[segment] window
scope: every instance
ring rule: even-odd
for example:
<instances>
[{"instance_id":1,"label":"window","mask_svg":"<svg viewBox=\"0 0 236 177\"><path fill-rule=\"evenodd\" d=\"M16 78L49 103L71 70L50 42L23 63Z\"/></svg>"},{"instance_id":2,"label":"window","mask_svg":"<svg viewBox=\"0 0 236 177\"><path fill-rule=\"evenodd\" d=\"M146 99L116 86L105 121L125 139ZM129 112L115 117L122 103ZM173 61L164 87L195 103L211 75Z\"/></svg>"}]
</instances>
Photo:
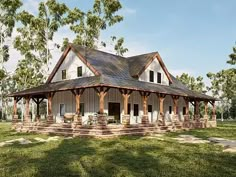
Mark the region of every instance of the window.
<instances>
[{"instance_id":1,"label":"window","mask_svg":"<svg viewBox=\"0 0 236 177\"><path fill-rule=\"evenodd\" d=\"M148 112L152 112L152 105L148 105Z\"/></svg>"},{"instance_id":2,"label":"window","mask_svg":"<svg viewBox=\"0 0 236 177\"><path fill-rule=\"evenodd\" d=\"M83 117L84 115L84 103L80 103L80 113Z\"/></svg>"},{"instance_id":3,"label":"window","mask_svg":"<svg viewBox=\"0 0 236 177\"><path fill-rule=\"evenodd\" d=\"M138 104L134 104L134 116L139 116L139 105Z\"/></svg>"},{"instance_id":4,"label":"window","mask_svg":"<svg viewBox=\"0 0 236 177\"><path fill-rule=\"evenodd\" d=\"M154 71L150 71L149 74L149 80L150 82L154 82Z\"/></svg>"},{"instance_id":5,"label":"window","mask_svg":"<svg viewBox=\"0 0 236 177\"><path fill-rule=\"evenodd\" d=\"M81 77L82 75L82 66L78 67L77 68L77 77Z\"/></svg>"},{"instance_id":6,"label":"window","mask_svg":"<svg viewBox=\"0 0 236 177\"><path fill-rule=\"evenodd\" d=\"M172 114L172 108L173 107L169 106L169 114Z\"/></svg>"},{"instance_id":7,"label":"window","mask_svg":"<svg viewBox=\"0 0 236 177\"><path fill-rule=\"evenodd\" d=\"M159 71L157 74L157 83L161 83L161 73Z\"/></svg>"},{"instance_id":8,"label":"window","mask_svg":"<svg viewBox=\"0 0 236 177\"><path fill-rule=\"evenodd\" d=\"M62 80L65 80L66 78L66 70L62 70Z\"/></svg>"},{"instance_id":9,"label":"window","mask_svg":"<svg viewBox=\"0 0 236 177\"><path fill-rule=\"evenodd\" d=\"M186 107L183 107L183 115L186 115Z\"/></svg>"},{"instance_id":10,"label":"window","mask_svg":"<svg viewBox=\"0 0 236 177\"><path fill-rule=\"evenodd\" d=\"M64 116L65 112L65 104L60 104L60 116Z\"/></svg>"},{"instance_id":11,"label":"window","mask_svg":"<svg viewBox=\"0 0 236 177\"><path fill-rule=\"evenodd\" d=\"M129 102L128 107L128 115L130 115L131 109L131 104Z\"/></svg>"}]
</instances>

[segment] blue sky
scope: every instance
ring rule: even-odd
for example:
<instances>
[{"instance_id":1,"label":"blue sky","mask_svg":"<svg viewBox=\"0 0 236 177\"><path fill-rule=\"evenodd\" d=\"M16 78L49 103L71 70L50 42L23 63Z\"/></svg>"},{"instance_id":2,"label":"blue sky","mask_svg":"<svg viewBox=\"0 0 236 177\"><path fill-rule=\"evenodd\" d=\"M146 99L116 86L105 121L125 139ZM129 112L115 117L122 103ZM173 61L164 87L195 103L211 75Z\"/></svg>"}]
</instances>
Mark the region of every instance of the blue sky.
<instances>
[{"instance_id":1,"label":"blue sky","mask_svg":"<svg viewBox=\"0 0 236 177\"><path fill-rule=\"evenodd\" d=\"M129 50L127 56L155 51L159 52L168 68L174 75L186 72L196 76L205 76L208 71L215 72L228 67L226 63L228 56L231 52L236 40L236 22L235 13L236 1L234 0L185 0L121 0L123 8L119 13L124 15L124 21L117 25L102 33L101 39L107 39L112 35L114 35L125 38L125 45ZM67 3L71 7L77 6L85 10L92 6L93 0L59 0ZM37 6L37 1L33 0L24 0L25 3L24 8L34 11ZM72 38L73 34L66 28L59 31L56 37L58 41L63 36ZM56 51L54 57L55 62L58 58L60 52Z\"/></svg>"}]
</instances>

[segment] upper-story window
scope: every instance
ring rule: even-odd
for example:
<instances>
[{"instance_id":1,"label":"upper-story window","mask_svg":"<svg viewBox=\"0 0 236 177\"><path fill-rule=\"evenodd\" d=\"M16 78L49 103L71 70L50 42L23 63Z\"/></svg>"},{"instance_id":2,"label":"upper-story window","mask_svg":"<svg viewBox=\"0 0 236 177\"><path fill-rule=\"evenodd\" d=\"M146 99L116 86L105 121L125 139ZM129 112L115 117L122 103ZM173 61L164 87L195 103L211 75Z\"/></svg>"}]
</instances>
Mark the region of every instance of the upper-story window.
<instances>
[{"instance_id":1,"label":"upper-story window","mask_svg":"<svg viewBox=\"0 0 236 177\"><path fill-rule=\"evenodd\" d=\"M157 72L157 83L162 83L161 77L161 73L159 72Z\"/></svg>"},{"instance_id":2,"label":"upper-story window","mask_svg":"<svg viewBox=\"0 0 236 177\"><path fill-rule=\"evenodd\" d=\"M66 70L62 70L62 80L65 80L66 78Z\"/></svg>"},{"instance_id":3,"label":"upper-story window","mask_svg":"<svg viewBox=\"0 0 236 177\"><path fill-rule=\"evenodd\" d=\"M154 82L154 71L149 71L149 80L150 82Z\"/></svg>"},{"instance_id":4,"label":"upper-story window","mask_svg":"<svg viewBox=\"0 0 236 177\"><path fill-rule=\"evenodd\" d=\"M82 66L78 67L77 68L77 77L81 77L82 75Z\"/></svg>"}]
</instances>

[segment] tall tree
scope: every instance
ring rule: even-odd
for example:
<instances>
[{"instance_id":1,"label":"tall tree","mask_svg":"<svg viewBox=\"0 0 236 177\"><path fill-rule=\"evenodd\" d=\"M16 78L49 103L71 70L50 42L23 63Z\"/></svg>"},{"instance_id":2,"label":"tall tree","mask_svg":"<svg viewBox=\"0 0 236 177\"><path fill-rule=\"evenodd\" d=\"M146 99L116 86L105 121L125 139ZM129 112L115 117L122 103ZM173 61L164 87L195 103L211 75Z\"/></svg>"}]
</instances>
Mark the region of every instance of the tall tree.
<instances>
[{"instance_id":1,"label":"tall tree","mask_svg":"<svg viewBox=\"0 0 236 177\"><path fill-rule=\"evenodd\" d=\"M19 51L24 58L19 61L15 76L17 83L19 89L23 89L41 84L46 76L45 73L48 73L48 63L52 56L51 55L49 47L50 47L50 44L53 44L53 39L54 35L62 24L63 17L67 11L67 6L63 3L59 3L55 0L48 0L45 2L40 2L37 15L32 14L24 10L19 14L17 18L21 25L17 29L19 35L15 38L14 47ZM57 44L54 45L58 46Z\"/></svg>"},{"instance_id":2,"label":"tall tree","mask_svg":"<svg viewBox=\"0 0 236 177\"><path fill-rule=\"evenodd\" d=\"M73 43L83 46L91 48L97 48L101 31L107 29L108 26L112 26L117 23L122 21L123 17L119 15L117 15L117 13L122 7L121 3L117 0L95 0L92 9L87 11L88 12L84 12L77 8L71 9L70 8L69 13L67 17L64 22L65 24L69 25L71 30L76 34L75 38L73 41ZM64 47L69 42L69 38L65 38L64 41Z\"/></svg>"},{"instance_id":3,"label":"tall tree","mask_svg":"<svg viewBox=\"0 0 236 177\"><path fill-rule=\"evenodd\" d=\"M203 77L199 76L200 77L195 78L186 73L184 73L180 76L176 76L176 78L189 88L191 90L196 91L201 93L205 93L206 92L205 85L203 81Z\"/></svg>"},{"instance_id":4,"label":"tall tree","mask_svg":"<svg viewBox=\"0 0 236 177\"><path fill-rule=\"evenodd\" d=\"M7 72L4 67L4 62L7 62L9 58L9 49L7 45L5 45L5 42L7 38L11 37L13 29L15 25L15 20L17 12L17 10L21 7L22 3L21 0L1 0L0 3L0 49L0 68L1 94L1 109L3 109L4 101L4 80L6 80L7 74ZM3 117L3 110L1 110L1 117Z\"/></svg>"},{"instance_id":5,"label":"tall tree","mask_svg":"<svg viewBox=\"0 0 236 177\"><path fill-rule=\"evenodd\" d=\"M222 70L216 73L211 73L210 71L207 75L207 76L211 81L211 85L209 88L213 95L221 99L221 107L222 117L223 119L223 114L225 110L227 110L227 114L229 114L229 110L232 114L232 118L233 116L235 118L234 114L236 107L235 108L236 92L236 68L234 67L224 70ZM236 64L236 49L234 46L233 48L233 53L229 55L230 60L227 61L227 63L233 66Z\"/></svg>"}]
</instances>

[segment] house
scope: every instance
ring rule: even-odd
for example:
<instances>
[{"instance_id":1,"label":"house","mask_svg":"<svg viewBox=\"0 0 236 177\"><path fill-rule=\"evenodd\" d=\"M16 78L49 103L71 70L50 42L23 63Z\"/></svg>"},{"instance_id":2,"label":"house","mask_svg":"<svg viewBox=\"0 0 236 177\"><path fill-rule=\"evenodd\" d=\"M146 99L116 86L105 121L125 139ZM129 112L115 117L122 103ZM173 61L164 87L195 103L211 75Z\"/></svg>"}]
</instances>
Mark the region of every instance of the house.
<instances>
[{"instance_id":1,"label":"house","mask_svg":"<svg viewBox=\"0 0 236 177\"><path fill-rule=\"evenodd\" d=\"M170 125L176 127L190 128L216 126L215 103L216 99L210 96L196 92L190 90L173 76L170 74L158 52L150 53L126 58L97 50L85 48L70 43L60 58L45 84L40 86L11 94L10 96L14 97L14 110L13 123L18 122L17 109L17 103L21 98L25 99L25 109L23 125L30 125L32 127L39 126L40 119L39 110L39 105L44 99L48 99L48 114L46 124L51 124L64 125L64 121L72 120L71 129L79 128L90 125L95 129L99 125L104 128L114 124L122 128L137 127L158 127ZM30 101L34 101L37 105L37 123L32 123L29 114L29 105ZM200 118L199 105L200 101L204 102L205 108L205 114L203 118ZM189 108L190 104L194 105L194 115L190 121ZM208 116L208 102L213 106L212 117Z\"/></svg>"}]
</instances>

